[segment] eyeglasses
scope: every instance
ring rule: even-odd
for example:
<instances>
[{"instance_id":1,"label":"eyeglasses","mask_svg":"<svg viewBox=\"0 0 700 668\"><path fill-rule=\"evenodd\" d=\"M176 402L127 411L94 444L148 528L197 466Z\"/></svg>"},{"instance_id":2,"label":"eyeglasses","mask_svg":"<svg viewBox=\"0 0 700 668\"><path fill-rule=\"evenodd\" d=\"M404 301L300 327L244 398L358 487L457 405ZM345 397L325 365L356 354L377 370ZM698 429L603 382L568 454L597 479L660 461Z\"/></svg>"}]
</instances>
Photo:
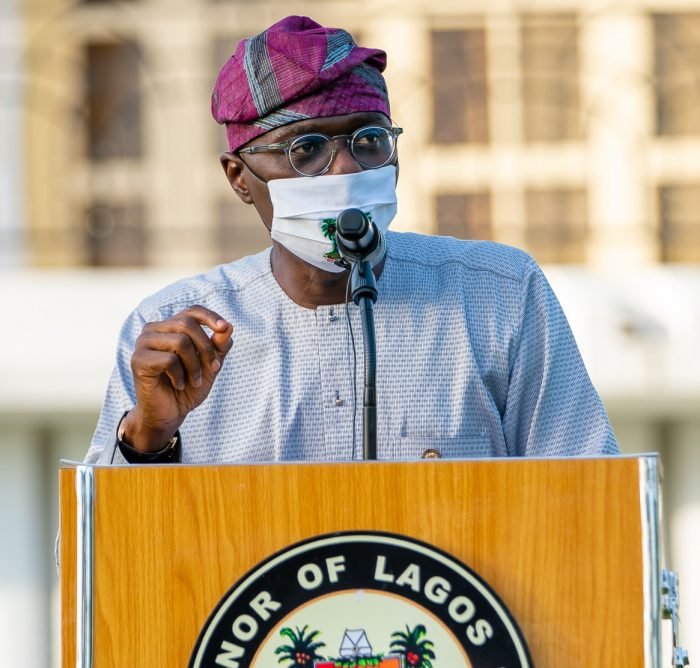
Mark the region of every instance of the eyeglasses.
<instances>
[{"instance_id":1,"label":"eyeglasses","mask_svg":"<svg viewBox=\"0 0 700 668\"><path fill-rule=\"evenodd\" d=\"M240 149L238 153L250 154L279 151L285 153L292 168L301 176L316 176L324 174L330 167L336 153L336 140L344 140L356 162L365 169L376 169L387 165L393 158L396 152L397 137L404 132L402 128L394 127L366 126L349 135L337 135L332 137L319 133L308 133L283 142L263 145L255 145Z\"/></svg>"}]
</instances>

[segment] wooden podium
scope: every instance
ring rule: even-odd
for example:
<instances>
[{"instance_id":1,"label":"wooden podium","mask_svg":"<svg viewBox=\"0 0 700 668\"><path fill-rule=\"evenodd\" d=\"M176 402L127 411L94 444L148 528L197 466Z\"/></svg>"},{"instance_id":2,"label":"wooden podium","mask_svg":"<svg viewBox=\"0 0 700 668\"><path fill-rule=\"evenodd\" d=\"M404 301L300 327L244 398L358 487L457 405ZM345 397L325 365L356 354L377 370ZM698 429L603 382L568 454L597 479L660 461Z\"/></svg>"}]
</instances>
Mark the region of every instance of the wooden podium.
<instances>
[{"instance_id":1,"label":"wooden podium","mask_svg":"<svg viewBox=\"0 0 700 668\"><path fill-rule=\"evenodd\" d=\"M522 631L534 665L541 668L626 667L659 666L658 462L655 456L588 459L494 460L199 466L92 467L63 463L60 473L60 553L62 666L109 667L186 666L205 621L230 587L252 568L288 545L323 534L354 530L386 532L411 537L446 552L470 567L496 591Z\"/></svg>"}]
</instances>

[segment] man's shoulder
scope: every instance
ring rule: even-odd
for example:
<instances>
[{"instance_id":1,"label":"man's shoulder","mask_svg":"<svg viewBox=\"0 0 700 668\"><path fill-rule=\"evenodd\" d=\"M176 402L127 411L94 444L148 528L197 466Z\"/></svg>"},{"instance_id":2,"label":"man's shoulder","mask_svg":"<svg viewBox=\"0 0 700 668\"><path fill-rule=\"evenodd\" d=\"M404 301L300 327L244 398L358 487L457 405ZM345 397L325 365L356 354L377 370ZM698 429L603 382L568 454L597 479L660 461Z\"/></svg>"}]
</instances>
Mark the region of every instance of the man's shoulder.
<instances>
[{"instance_id":1,"label":"man's shoulder","mask_svg":"<svg viewBox=\"0 0 700 668\"><path fill-rule=\"evenodd\" d=\"M147 318L157 316L166 317L194 304L200 304L216 310L218 304L227 302L236 294L240 295L248 288L271 273L269 258L269 248L259 253L230 263L218 265L207 272L190 276L176 281L144 299L139 305L139 311Z\"/></svg>"},{"instance_id":2,"label":"man's shoulder","mask_svg":"<svg viewBox=\"0 0 700 668\"><path fill-rule=\"evenodd\" d=\"M387 238L388 257L396 261L412 263L424 266L443 267L448 270L458 264L465 270L475 272L484 272L510 280L520 281L537 266L533 258L524 251L514 247L490 241L457 239L453 237L410 233L388 232Z\"/></svg>"}]
</instances>

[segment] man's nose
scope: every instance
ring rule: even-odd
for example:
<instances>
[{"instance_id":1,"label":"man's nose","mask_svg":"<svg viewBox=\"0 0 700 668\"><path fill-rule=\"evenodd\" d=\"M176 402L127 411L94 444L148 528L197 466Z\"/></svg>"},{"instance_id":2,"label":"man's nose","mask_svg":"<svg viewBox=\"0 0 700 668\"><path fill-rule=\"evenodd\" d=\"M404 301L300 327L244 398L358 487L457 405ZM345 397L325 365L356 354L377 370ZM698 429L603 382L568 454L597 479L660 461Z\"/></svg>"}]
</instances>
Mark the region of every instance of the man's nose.
<instances>
[{"instance_id":1,"label":"man's nose","mask_svg":"<svg viewBox=\"0 0 700 668\"><path fill-rule=\"evenodd\" d=\"M362 166L356 161L351 152L349 146L349 137L333 137L335 152L333 159L327 173L331 175L349 174L363 171Z\"/></svg>"}]
</instances>

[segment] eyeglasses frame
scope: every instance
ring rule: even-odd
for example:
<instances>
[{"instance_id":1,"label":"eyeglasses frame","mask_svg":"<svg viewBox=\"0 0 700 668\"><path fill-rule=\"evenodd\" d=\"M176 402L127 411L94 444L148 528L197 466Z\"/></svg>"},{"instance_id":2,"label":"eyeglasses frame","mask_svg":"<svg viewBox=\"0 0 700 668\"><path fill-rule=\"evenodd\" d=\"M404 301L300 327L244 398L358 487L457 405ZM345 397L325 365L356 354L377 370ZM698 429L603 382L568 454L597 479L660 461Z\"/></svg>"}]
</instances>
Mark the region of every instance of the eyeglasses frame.
<instances>
[{"instance_id":1,"label":"eyeglasses frame","mask_svg":"<svg viewBox=\"0 0 700 668\"><path fill-rule=\"evenodd\" d=\"M336 155L336 140L344 139L354 159L358 160L351 148L353 138L360 132L374 128L388 131L393 143L391 154L385 162L374 167L366 167L357 161L365 169L378 169L389 164L396 154L398 136L403 133L403 128L370 125L359 128L352 133L329 136L319 132L308 132L285 141L277 143L254 145L238 149L236 153L252 154L279 151L284 152L290 165L294 171L302 176L319 176L325 174L330 168ZM323 170L313 175L304 174L295 167L291 160L290 149L293 143L308 136L321 136L326 138L331 142L332 150L329 162Z\"/></svg>"}]
</instances>

